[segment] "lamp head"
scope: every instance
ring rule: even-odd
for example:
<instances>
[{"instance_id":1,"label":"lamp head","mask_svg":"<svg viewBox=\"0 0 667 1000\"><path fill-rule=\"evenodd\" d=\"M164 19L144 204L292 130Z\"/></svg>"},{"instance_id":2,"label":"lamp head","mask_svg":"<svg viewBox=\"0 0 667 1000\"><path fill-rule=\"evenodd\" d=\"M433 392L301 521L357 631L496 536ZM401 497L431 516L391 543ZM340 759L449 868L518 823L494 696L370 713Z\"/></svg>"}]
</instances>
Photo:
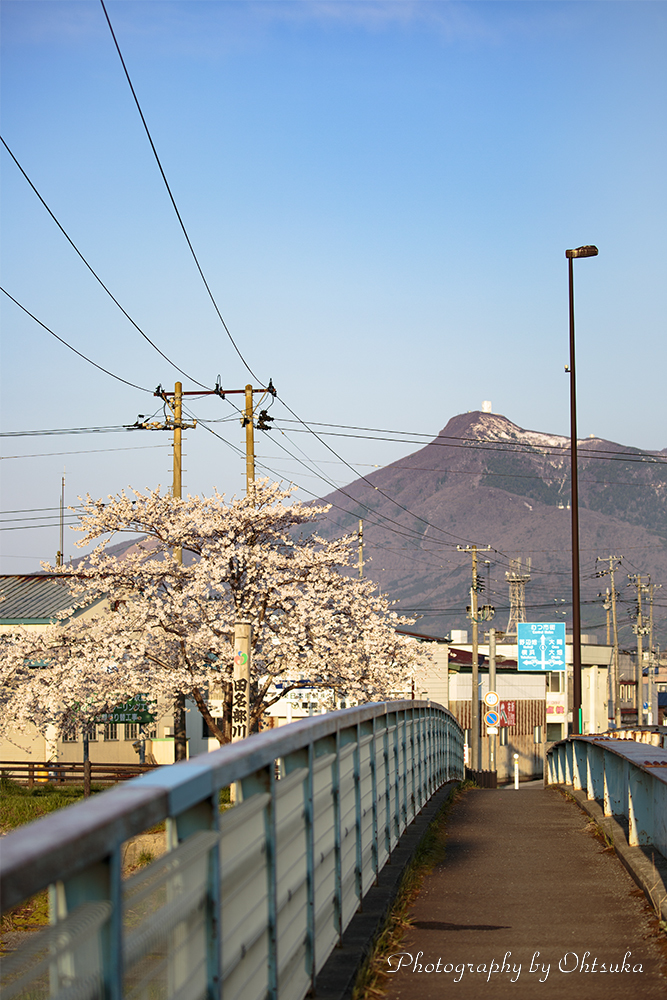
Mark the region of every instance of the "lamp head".
<instances>
[{"instance_id":1,"label":"lamp head","mask_svg":"<svg viewBox=\"0 0 667 1000\"><path fill-rule=\"evenodd\" d=\"M591 245L586 245L574 249L570 249L565 251L566 258L594 257L598 255L598 247Z\"/></svg>"}]
</instances>

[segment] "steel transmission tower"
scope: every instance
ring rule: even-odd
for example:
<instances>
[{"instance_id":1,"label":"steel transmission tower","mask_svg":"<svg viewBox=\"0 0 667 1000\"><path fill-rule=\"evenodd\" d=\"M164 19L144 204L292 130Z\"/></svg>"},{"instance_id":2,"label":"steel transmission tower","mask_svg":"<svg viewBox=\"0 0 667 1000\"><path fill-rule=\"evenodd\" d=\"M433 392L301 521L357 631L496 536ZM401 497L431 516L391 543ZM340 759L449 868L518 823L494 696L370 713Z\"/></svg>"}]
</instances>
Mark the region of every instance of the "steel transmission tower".
<instances>
[{"instance_id":1,"label":"steel transmission tower","mask_svg":"<svg viewBox=\"0 0 667 1000\"><path fill-rule=\"evenodd\" d=\"M505 575L509 583L510 599L510 613L505 635L517 635L517 623L526 621L526 611L525 594L526 584L530 581L531 557L527 558L523 567L521 558L510 559L510 568Z\"/></svg>"}]
</instances>

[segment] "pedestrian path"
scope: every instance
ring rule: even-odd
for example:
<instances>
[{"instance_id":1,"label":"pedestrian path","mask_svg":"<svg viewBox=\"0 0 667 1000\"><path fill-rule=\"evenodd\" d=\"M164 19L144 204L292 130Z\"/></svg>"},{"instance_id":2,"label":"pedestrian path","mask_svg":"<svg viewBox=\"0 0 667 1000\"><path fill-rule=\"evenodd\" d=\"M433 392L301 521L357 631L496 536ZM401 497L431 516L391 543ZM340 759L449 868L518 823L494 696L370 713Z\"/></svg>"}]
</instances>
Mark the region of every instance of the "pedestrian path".
<instances>
[{"instance_id":1,"label":"pedestrian path","mask_svg":"<svg viewBox=\"0 0 667 1000\"><path fill-rule=\"evenodd\" d=\"M588 830L588 817L556 790L534 783L517 789L470 789L453 808L447 821L446 859L427 878L411 912L412 923L398 951L387 962L388 977L383 985L389 1000L439 1000L443 997L470 998L567 998L576 994L589 1000L659 1000L667 1000L667 940L645 899L616 856Z\"/></svg>"}]
</instances>

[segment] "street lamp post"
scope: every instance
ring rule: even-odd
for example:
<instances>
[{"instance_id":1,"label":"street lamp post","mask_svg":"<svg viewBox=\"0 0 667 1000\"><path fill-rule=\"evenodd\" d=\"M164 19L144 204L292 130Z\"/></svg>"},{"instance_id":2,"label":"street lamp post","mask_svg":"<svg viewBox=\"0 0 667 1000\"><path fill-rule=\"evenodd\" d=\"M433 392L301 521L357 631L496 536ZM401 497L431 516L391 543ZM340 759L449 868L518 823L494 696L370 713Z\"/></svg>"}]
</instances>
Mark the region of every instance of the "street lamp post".
<instances>
[{"instance_id":1,"label":"street lamp post","mask_svg":"<svg viewBox=\"0 0 667 1000\"><path fill-rule=\"evenodd\" d=\"M581 689L581 631L580 608L580 565L578 499L578 474L575 355L574 296L573 258L597 256L598 250L596 246L588 245L565 251L565 255L568 260L569 282L569 336L570 358L569 370L570 376L570 427L571 449L571 533L572 567L573 633L573 730L576 735L582 733Z\"/></svg>"}]
</instances>

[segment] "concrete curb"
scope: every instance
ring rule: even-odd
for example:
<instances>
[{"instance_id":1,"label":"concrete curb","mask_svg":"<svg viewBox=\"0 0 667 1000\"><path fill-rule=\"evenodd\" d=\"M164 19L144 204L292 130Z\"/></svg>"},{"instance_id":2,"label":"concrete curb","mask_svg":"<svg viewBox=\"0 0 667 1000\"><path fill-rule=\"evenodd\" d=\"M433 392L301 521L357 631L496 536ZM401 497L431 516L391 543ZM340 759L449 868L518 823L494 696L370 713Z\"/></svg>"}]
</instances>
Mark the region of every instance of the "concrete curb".
<instances>
[{"instance_id":1,"label":"concrete curb","mask_svg":"<svg viewBox=\"0 0 667 1000\"><path fill-rule=\"evenodd\" d=\"M391 855L391 862L385 865L379 874L377 885L373 886L363 899L362 907L353 918L343 935L342 946L334 949L317 977L314 995L319 1000L349 1000L360 968L371 950L397 895L405 869L411 860L428 827L447 800L451 792L460 782L456 779L445 784L436 792L403 834Z\"/></svg>"},{"instance_id":2,"label":"concrete curb","mask_svg":"<svg viewBox=\"0 0 667 1000\"><path fill-rule=\"evenodd\" d=\"M643 890L649 901L662 920L667 921L667 859L656 849L650 845L637 847L628 845L627 830L615 817L605 816L602 808L597 801L588 799L585 791L576 790L564 785L550 785L549 787L558 788L574 799L583 811L594 820L610 840L619 859L639 887Z\"/></svg>"}]
</instances>

